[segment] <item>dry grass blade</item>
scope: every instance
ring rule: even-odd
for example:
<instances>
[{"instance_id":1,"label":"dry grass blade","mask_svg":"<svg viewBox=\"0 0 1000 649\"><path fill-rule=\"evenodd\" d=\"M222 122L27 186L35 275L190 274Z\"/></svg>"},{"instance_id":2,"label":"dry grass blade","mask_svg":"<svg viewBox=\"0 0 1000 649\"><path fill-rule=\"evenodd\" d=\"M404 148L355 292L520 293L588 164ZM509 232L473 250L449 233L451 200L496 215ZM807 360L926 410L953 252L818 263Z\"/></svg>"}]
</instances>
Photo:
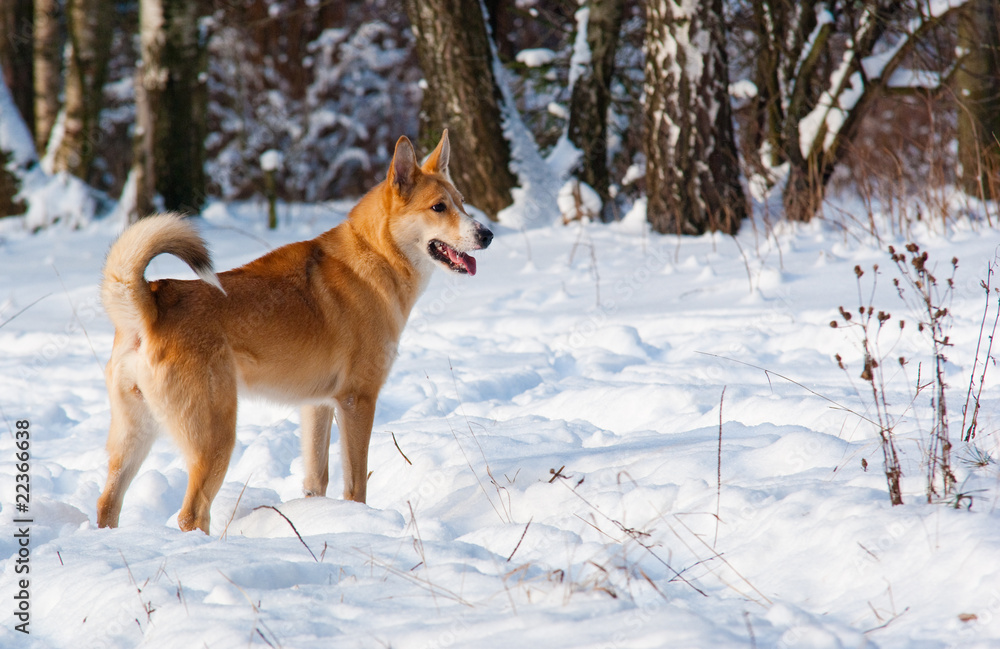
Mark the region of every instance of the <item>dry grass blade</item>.
<instances>
[{"instance_id":1,"label":"dry grass blade","mask_svg":"<svg viewBox=\"0 0 1000 649\"><path fill-rule=\"evenodd\" d=\"M397 441L393 432L390 431L394 444L400 454L407 463L407 464L412 466L412 463L406 455L402 450Z\"/></svg>"},{"instance_id":2,"label":"dry grass blade","mask_svg":"<svg viewBox=\"0 0 1000 649\"><path fill-rule=\"evenodd\" d=\"M708 594L686 578L655 552L651 546L642 540L643 533L627 527L619 521L612 519L571 487L562 481L558 484L562 484L591 509L616 527L627 536L633 540L658 562L665 567L674 575L671 580L678 580L684 583L703 596L708 598ZM619 542L594 524L588 523L602 534L615 541ZM586 522L583 518L578 515L576 516Z\"/></svg>"},{"instance_id":3,"label":"dry grass blade","mask_svg":"<svg viewBox=\"0 0 1000 649\"><path fill-rule=\"evenodd\" d=\"M354 548L354 550L363 556L367 557L373 564L383 568L386 572L410 582L411 583L430 592L434 597L441 596L468 607L472 608L473 604L462 597L453 591L433 583L409 572L401 570L377 558L372 554L363 552L360 548Z\"/></svg>"},{"instance_id":4,"label":"dry grass blade","mask_svg":"<svg viewBox=\"0 0 1000 649\"><path fill-rule=\"evenodd\" d=\"M220 537L220 539L226 539L229 527L235 518L235 514L238 508L249 482L251 476L249 475L242 488L236 503Z\"/></svg>"},{"instance_id":5,"label":"dry grass blade","mask_svg":"<svg viewBox=\"0 0 1000 649\"><path fill-rule=\"evenodd\" d=\"M511 553L507 558L507 562L510 562L522 543L531 524L533 519L529 519L528 523L526 525L518 542Z\"/></svg>"},{"instance_id":6,"label":"dry grass blade","mask_svg":"<svg viewBox=\"0 0 1000 649\"><path fill-rule=\"evenodd\" d=\"M991 282L998 259L996 258L988 265L987 280L982 281L981 285L985 292L985 305L982 318L969 385L963 411L962 431L963 441L968 442L975 438L978 422L982 391L984 386L986 374L992 355L992 348L997 328L1000 323L1000 292L998 292L998 309L988 338L988 342L982 369L975 395L973 394L976 378L976 372L980 357L981 348L985 327L991 304ZM972 415L968 413L972 403Z\"/></svg>"},{"instance_id":7,"label":"dry grass blade","mask_svg":"<svg viewBox=\"0 0 1000 649\"><path fill-rule=\"evenodd\" d=\"M220 570L219 574L243 595L251 607L254 614L254 627L251 633L251 644L254 634L258 635L264 642L273 648L280 648L281 646L275 635L260 619L260 608L253 601L243 588ZM274 643L266 637L260 627L262 627L269 632L274 639Z\"/></svg>"},{"instance_id":8,"label":"dry grass blade","mask_svg":"<svg viewBox=\"0 0 1000 649\"><path fill-rule=\"evenodd\" d=\"M744 361L710 353L695 350L695 353L727 361L736 363L759 370L765 373L768 377L773 375L801 388L813 395L831 404L837 409L847 412L855 416L876 426L881 424L860 413L824 395L793 379L769 369Z\"/></svg>"},{"instance_id":9,"label":"dry grass blade","mask_svg":"<svg viewBox=\"0 0 1000 649\"><path fill-rule=\"evenodd\" d=\"M38 298L1 323L0 324L0 328L4 327L16 318L34 306L34 305L43 300L51 295L51 292Z\"/></svg>"},{"instance_id":10,"label":"dry grass blade","mask_svg":"<svg viewBox=\"0 0 1000 649\"><path fill-rule=\"evenodd\" d=\"M758 589L731 564L723 555L719 553L713 548L699 535L693 532L678 516L674 515L674 519L692 536L698 540L702 545L712 553L714 557L723 563L741 580L762 598L763 602L757 600L750 596L744 595L748 599L766 608L774 604L772 601ZM716 573L716 576L727 586L739 593L740 591L724 580L721 576ZM670 527L677 537L683 541L683 538L674 531L672 525Z\"/></svg>"},{"instance_id":11,"label":"dry grass blade","mask_svg":"<svg viewBox=\"0 0 1000 649\"><path fill-rule=\"evenodd\" d=\"M280 515L289 525L296 536L307 550L317 564L319 560L306 543L291 520L284 514L274 506L264 505L254 509L254 511L261 509L271 509Z\"/></svg>"},{"instance_id":12,"label":"dry grass blade","mask_svg":"<svg viewBox=\"0 0 1000 649\"><path fill-rule=\"evenodd\" d=\"M715 517L716 522L715 527L715 533L713 541L713 548L716 546L718 537L720 518L721 494L721 466L722 458L723 418L723 406L726 387L724 385L720 399L719 428L717 455L717 499Z\"/></svg>"}]
</instances>

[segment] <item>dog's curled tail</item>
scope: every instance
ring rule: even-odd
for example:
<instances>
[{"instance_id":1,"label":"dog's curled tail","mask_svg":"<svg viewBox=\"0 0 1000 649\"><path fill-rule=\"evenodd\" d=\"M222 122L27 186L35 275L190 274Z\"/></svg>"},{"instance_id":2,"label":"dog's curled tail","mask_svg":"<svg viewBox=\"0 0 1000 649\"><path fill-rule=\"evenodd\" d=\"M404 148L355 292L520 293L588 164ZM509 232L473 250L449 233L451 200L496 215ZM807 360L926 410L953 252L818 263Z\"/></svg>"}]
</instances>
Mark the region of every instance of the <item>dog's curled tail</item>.
<instances>
[{"instance_id":1,"label":"dog's curled tail","mask_svg":"<svg viewBox=\"0 0 1000 649\"><path fill-rule=\"evenodd\" d=\"M137 330L151 325L158 317L153 295L143 275L151 259L162 253L172 254L186 263L203 280L225 293L213 269L210 256L203 240L191 224L178 214L167 213L144 218L127 228L111 247L106 260L101 287L102 302L116 329Z\"/></svg>"}]
</instances>

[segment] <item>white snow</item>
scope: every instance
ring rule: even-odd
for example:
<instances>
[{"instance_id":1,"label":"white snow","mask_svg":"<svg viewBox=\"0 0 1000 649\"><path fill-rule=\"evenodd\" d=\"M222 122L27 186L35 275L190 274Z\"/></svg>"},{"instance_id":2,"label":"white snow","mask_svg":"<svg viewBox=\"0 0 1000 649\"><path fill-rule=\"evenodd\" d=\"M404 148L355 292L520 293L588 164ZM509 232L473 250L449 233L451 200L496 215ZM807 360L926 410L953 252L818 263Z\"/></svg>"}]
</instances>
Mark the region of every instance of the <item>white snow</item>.
<instances>
[{"instance_id":1,"label":"white snow","mask_svg":"<svg viewBox=\"0 0 1000 649\"><path fill-rule=\"evenodd\" d=\"M280 151L273 149L269 149L260 154L260 165L262 170L266 172L271 171L275 171L281 167L284 160L284 156Z\"/></svg>"},{"instance_id":2,"label":"white snow","mask_svg":"<svg viewBox=\"0 0 1000 649\"><path fill-rule=\"evenodd\" d=\"M729 87L729 93L733 98L743 100L755 98L758 94L758 88L750 79L744 79L739 81L731 83Z\"/></svg>"},{"instance_id":3,"label":"white snow","mask_svg":"<svg viewBox=\"0 0 1000 649\"><path fill-rule=\"evenodd\" d=\"M568 90L571 93L575 83L591 64L592 60L592 55L587 38L588 32L590 8L582 7L575 12L576 31L572 54L569 67Z\"/></svg>"},{"instance_id":4,"label":"white snow","mask_svg":"<svg viewBox=\"0 0 1000 649\"><path fill-rule=\"evenodd\" d=\"M621 224L536 227L523 233L500 225L474 279L438 273L413 313L375 417L368 506L340 501L339 445L332 444L331 498L303 499L296 409L254 401L242 402L235 453L213 512L212 536L178 531L175 521L187 479L185 465L169 440L158 441L127 497L119 530L95 529L95 503L108 469L103 446L110 418L102 373L114 335L97 297L102 262L119 225L106 219L28 234L19 218L0 221L0 406L7 434L0 436L0 559L0 646L7 647L449 647L757 647L925 649L998 646L1000 634L1000 474L996 463L973 467L970 448L953 437L960 489L973 498L971 510L925 503L921 465L929 427L927 398L912 399L918 362L928 363L927 344L912 325L886 343L887 362L902 354L911 360L886 386L902 454L905 506L889 506L875 431L860 418L816 394L863 414L872 403L859 380L861 353L846 330L830 328L839 306L858 307L854 265L881 267L875 305L912 321L891 286L892 265L883 246L830 220L797 227L749 222L735 239L718 235L681 239L649 233L640 201ZM959 258L948 359L949 410L958 421L983 314L982 279L1000 244L1000 231L969 220L929 230L925 220L911 235L943 269L953 255ZM243 263L278 245L314 236L342 219L350 205L288 206L290 226L268 232L259 204L215 204L200 224L220 270ZM30 574L18 575L15 502L14 421L31 420ZM1000 455L1000 387L990 365L976 446L996 458ZM24 576L30 579L30 637L15 631L14 597ZM194 277L178 260L163 255L152 262L148 276ZM832 357L839 352L850 368L845 375ZM904 243L886 229L884 243Z\"/></svg>"},{"instance_id":5,"label":"white snow","mask_svg":"<svg viewBox=\"0 0 1000 649\"><path fill-rule=\"evenodd\" d=\"M560 189L556 200L565 223L581 219L591 221L598 219L602 208L603 203L597 192L588 184L575 178L570 178Z\"/></svg>"},{"instance_id":6,"label":"white snow","mask_svg":"<svg viewBox=\"0 0 1000 649\"><path fill-rule=\"evenodd\" d=\"M547 48L532 48L519 51L515 57L516 61L532 68L544 66L550 64L556 57L555 52Z\"/></svg>"}]
</instances>

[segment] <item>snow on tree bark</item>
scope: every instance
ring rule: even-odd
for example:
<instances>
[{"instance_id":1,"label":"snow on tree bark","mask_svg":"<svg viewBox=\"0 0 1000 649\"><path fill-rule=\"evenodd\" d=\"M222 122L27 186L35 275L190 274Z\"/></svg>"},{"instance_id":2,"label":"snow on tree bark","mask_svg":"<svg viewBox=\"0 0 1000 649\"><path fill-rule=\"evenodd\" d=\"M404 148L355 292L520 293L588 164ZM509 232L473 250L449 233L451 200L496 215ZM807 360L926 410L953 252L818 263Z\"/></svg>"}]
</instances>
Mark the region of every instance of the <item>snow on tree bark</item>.
<instances>
[{"instance_id":1,"label":"snow on tree bark","mask_svg":"<svg viewBox=\"0 0 1000 649\"><path fill-rule=\"evenodd\" d=\"M693 0L651 0L647 6L645 95L648 219L655 230L662 233L699 234L708 231L736 232L748 209L741 186L728 91L728 76L722 1L697 2Z\"/></svg>"},{"instance_id":2,"label":"snow on tree bark","mask_svg":"<svg viewBox=\"0 0 1000 649\"><path fill-rule=\"evenodd\" d=\"M572 88L568 133L570 141L582 152L581 167L578 178L597 191L606 209L609 204L609 177L607 165L607 115L611 100L611 83L614 66L614 61L624 9L623 0L588 0L587 5L586 43L590 53L590 65L582 66Z\"/></svg>"},{"instance_id":3,"label":"snow on tree bark","mask_svg":"<svg viewBox=\"0 0 1000 649\"><path fill-rule=\"evenodd\" d=\"M493 74L492 56L481 5L478 1L456 0L406 0L405 4L416 38L416 49L426 82L421 111L421 142L427 151L437 142L443 128L450 128L452 149L450 170L456 185L472 205L482 210L492 219L512 202L511 190L517 182L510 168L510 148L503 135L500 107L502 99Z\"/></svg>"},{"instance_id":4,"label":"snow on tree bark","mask_svg":"<svg viewBox=\"0 0 1000 649\"><path fill-rule=\"evenodd\" d=\"M897 73L908 56L966 0L936 0L915 6L886 0L867 0L863 2L819 1L792 3L787 0L764 0L753 4L753 26L756 42L754 81L758 91L755 103L756 122L750 135L759 156L751 165L763 171L761 186L780 181L785 172L777 167L788 164L782 195L787 220L809 221L821 208L828 180L851 147L847 146L874 100L890 86L898 90ZM917 76L913 82L926 89L926 77Z\"/></svg>"}]
</instances>

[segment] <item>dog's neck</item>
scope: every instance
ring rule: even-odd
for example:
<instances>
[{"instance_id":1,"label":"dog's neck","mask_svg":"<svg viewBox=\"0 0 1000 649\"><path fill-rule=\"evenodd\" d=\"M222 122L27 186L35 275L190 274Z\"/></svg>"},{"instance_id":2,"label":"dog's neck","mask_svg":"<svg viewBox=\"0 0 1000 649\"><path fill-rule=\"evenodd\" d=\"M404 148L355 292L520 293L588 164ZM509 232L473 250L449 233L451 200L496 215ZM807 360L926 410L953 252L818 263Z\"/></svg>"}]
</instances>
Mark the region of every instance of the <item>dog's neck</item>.
<instances>
[{"instance_id":1,"label":"dog's neck","mask_svg":"<svg viewBox=\"0 0 1000 649\"><path fill-rule=\"evenodd\" d=\"M351 211L345 224L353 236L360 257L376 256L383 262L378 265L389 281L381 286L394 286L393 295L385 297L397 299L401 310L407 314L427 285L434 267L433 263L420 247L419 240L399 242L397 233L393 233L390 215L395 207L391 201L396 200L384 181L365 195ZM355 269L362 277L375 272L372 264L359 259Z\"/></svg>"}]
</instances>

